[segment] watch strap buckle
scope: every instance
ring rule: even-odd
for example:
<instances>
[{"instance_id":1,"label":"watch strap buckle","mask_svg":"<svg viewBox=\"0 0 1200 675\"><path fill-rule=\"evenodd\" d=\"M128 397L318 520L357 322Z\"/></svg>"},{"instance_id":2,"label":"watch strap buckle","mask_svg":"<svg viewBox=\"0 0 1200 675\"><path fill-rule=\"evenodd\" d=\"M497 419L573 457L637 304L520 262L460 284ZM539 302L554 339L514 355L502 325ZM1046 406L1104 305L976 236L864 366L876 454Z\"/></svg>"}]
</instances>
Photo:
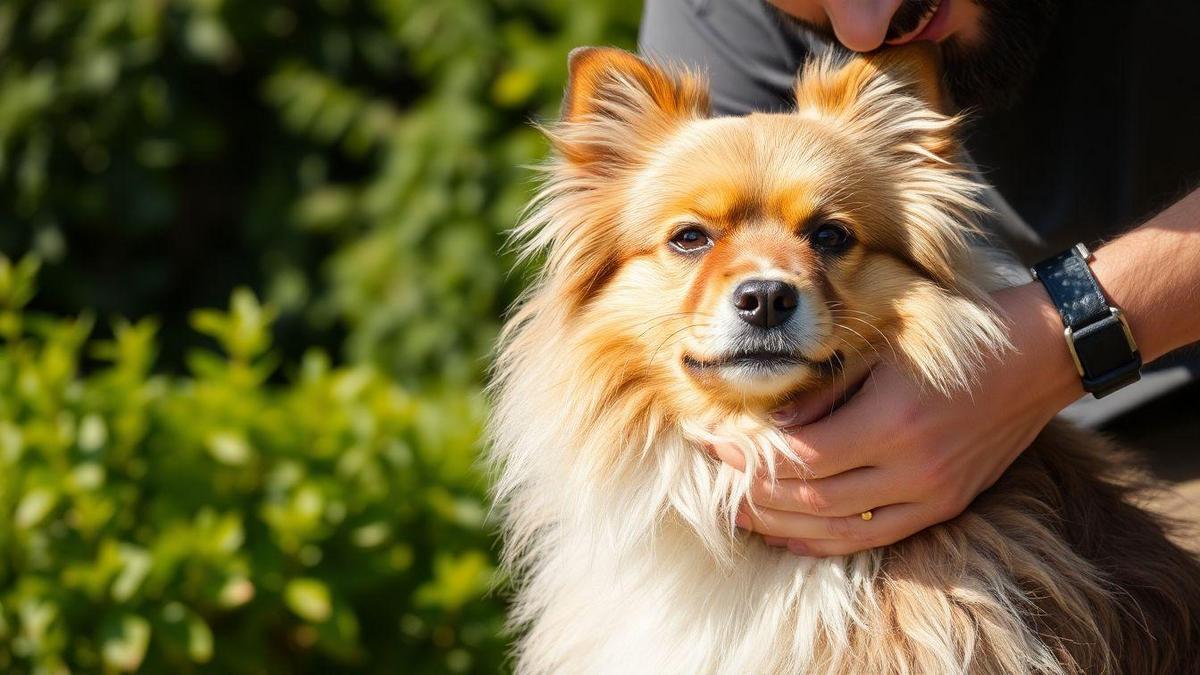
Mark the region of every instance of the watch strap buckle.
<instances>
[{"instance_id":1,"label":"watch strap buckle","mask_svg":"<svg viewBox=\"0 0 1200 675\"><path fill-rule=\"evenodd\" d=\"M1099 398L1140 379L1140 371L1143 363L1127 319L1120 309L1110 306L1108 315L1101 319L1076 329L1069 326L1063 330L1070 354L1085 388ZM1120 330L1119 338L1113 329L1119 326Z\"/></svg>"}]
</instances>

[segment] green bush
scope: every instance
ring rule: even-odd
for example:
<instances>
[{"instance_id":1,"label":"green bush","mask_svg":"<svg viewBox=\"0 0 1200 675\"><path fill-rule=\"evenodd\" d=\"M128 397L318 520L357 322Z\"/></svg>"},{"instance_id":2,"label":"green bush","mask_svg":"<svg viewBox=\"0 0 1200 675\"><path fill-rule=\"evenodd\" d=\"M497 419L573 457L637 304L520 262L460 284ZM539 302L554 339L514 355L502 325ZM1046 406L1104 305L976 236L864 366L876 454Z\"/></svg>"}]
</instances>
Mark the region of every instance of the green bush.
<instances>
[{"instance_id":1,"label":"green bush","mask_svg":"<svg viewBox=\"0 0 1200 675\"><path fill-rule=\"evenodd\" d=\"M321 353L309 353L280 387L267 384L277 364L268 342L272 310L262 307L248 291L235 292L228 313L202 309L193 314L193 326L220 346L189 353L189 377L154 376L154 322L117 323L112 340L92 340L90 318L58 319L24 313L37 265L28 259L15 266L0 261L0 501L10 517L0 522L0 671L45 673L118 671L251 673L328 672L338 666L357 672L497 671L502 661L501 605L487 594L494 575L481 482L473 468L481 410L479 396L459 393L413 397L368 366L333 368ZM94 359L97 367L84 376L80 367Z\"/></svg>"},{"instance_id":2,"label":"green bush","mask_svg":"<svg viewBox=\"0 0 1200 675\"><path fill-rule=\"evenodd\" d=\"M498 250L529 194L529 165L546 151L529 120L555 114L564 84L566 53L577 44L632 44L639 0L6 0L0 3L0 253L0 376L0 672L493 672L504 669L503 596L487 591L494 578L494 539L484 519L486 481L476 467L487 354L500 319L524 278Z\"/></svg>"},{"instance_id":3,"label":"green bush","mask_svg":"<svg viewBox=\"0 0 1200 675\"><path fill-rule=\"evenodd\" d=\"M284 352L295 358L316 341L354 362L371 361L405 382L478 380L501 313L517 292L522 276L506 274L510 263L496 254L529 194L529 165L546 150L528 120L557 112L569 48L586 43L632 43L638 0L254 0L8 0L0 4L0 249L12 255L34 249L50 264L39 306L62 314L92 308L104 315L161 316L166 363L176 364L192 339L185 322L190 308L222 303L236 285L249 285L280 308Z\"/></svg>"}]
</instances>

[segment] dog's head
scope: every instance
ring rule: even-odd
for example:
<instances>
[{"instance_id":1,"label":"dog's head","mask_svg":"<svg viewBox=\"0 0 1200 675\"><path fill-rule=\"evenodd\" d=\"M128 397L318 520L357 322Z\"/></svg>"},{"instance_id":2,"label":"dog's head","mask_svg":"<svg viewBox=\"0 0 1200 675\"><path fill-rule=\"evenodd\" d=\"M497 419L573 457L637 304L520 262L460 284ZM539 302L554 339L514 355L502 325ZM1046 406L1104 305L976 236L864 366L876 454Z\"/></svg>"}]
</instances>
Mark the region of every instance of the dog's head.
<instances>
[{"instance_id":1,"label":"dog's head","mask_svg":"<svg viewBox=\"0 0 1200 675\"><path fill-rule=\"evenodd\" d=\"M971 243L978 188L956 162L953 119L939 112L936 51L917 45L872 56L812 62L798 80L794 113L709 118L706 85L695 75L664 70L618 49L581 49L571 53L569 86L561 120L547 131L557 151L541 200L522 228L530 249L547 252L540 311L553 311L603 367L658 383L678 404L765 408L799 391L819 386L877 355L898 360L922 380L944 391L966 383L981 352L1003 343L1002 333L973 277Z\"/></svg>"}]
</instances>

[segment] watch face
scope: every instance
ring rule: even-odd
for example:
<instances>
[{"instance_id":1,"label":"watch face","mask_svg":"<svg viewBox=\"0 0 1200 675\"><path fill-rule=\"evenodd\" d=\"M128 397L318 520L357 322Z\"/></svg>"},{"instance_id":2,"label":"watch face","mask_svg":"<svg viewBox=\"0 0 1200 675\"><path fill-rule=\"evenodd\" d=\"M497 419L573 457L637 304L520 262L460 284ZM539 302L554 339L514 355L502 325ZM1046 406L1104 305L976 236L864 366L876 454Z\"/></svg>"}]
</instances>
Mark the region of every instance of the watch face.
<instances>
[{"instance_id":1,"label":"watch face","mask_svg":"<svg viewBox=\"0 0 1200 675\"><path fill-rule=\"evenodd\" d=\"M1064 320L1067 345L1081 378L1084 389L1099 398L1140 379L1141 357L1126 318L1119 309L1109 305L1087 263L1092 255L1082 243L1034 266L1035 278L1041 282Z\"/></svg>"}]
</instances>

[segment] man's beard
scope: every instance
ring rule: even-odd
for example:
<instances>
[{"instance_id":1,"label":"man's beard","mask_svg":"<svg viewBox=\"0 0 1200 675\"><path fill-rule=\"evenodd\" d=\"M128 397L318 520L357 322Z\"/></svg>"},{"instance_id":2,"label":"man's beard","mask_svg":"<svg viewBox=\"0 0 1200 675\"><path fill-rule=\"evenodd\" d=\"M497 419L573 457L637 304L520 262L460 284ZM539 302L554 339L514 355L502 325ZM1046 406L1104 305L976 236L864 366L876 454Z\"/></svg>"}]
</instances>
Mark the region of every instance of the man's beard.
<instances>
[{"instance_id":1,"label":"man's beard","mask_svg":"<svg viewBox=\"0 0 1200 675\"><path fill-rule=\"evenodd\" d=\"M975 44L966 45L955 35L941 43L945 82L955 103L961 106L978 108L982 110L1001 110L1012 106L1019 98L1032 78L1052 32L1060 4L1059 0L973 0L982 10L980 38Z\"/></svg>"},{"instance_id":2,"label":"man's beard","mask_svg":"<svg viewBox=\"0 0 1200 675\"><path fill-rule=\"evenodd\" d=\"M972 0L982 11L979 39L965 45L960 37L953 36L940 43L944 66L944 78L951 97L957 105L985 110L996 110L1010 107L1019 97L1032 77L1054 26L1061 0ZM938 5L938 0L907 0L896 10L885 39L892 39L911 33ZM836 44L836 38L829 25L814 25L778 12L796 23L800 23Z\"/></svg>"}]
</instances>

